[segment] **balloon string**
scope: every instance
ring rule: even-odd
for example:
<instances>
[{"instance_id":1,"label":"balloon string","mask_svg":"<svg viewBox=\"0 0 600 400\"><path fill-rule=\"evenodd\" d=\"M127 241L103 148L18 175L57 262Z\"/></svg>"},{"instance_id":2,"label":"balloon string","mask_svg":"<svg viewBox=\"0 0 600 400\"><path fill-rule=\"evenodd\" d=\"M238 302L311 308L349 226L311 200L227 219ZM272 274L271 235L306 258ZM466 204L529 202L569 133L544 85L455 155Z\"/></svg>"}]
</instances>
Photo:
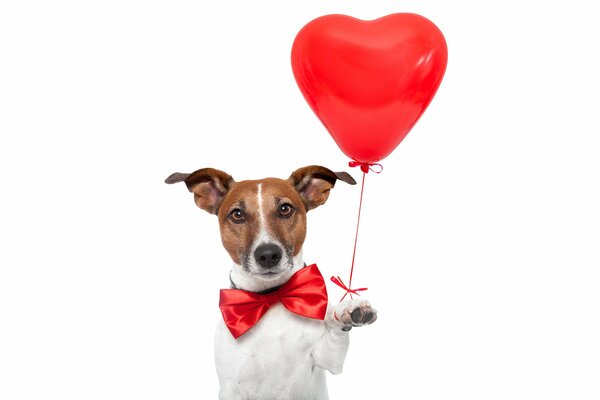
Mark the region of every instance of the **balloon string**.
<instances>
[{"instance_id":1,"label":"balloon string","mask_svg":"<svg viewBox=\"0 0 600 400\"><path fill-rule=\"evenodd\" d=\"M354 244L351 267L348 286L346 286L339 276L335 276L331 277L331 281L345 291L345 293L341 299L340 302L344 300L348 294L352 300L354 295L359 296L359 291L365 291L369 288L364 288L352 289L353 274L355 263L355 259L361 215L363 199L365 179L366 175L369 171L373 172L377 174L381 173L383 169L382 165L377 163L368 163L354 160L349 162L349 167L359 167L363 173L362 178L360 197ZM378 167L377 169L373 168L374 166Z\"/></svg>"},{"instance_id":2,"label":"balloon string","mask_svg":"<svg viewBox=\"0 0 600 400\"><path fill-rule=\"evenodd\" d=\"M358 213L355 236L351 267L348 286L345 285L342 280L338 277L332 277L331 281L341 288L346 291L346 292L340 300L340 302L342 301L349 295L352 300L353 298L353 294L360 295L356 292L368 290L366 288L352 289L353 271L354 271L355 259L357 244L360 222L363 198L365 178L367 172L363 171L361 188Z\"/></svg>"},{"instance_id":3,"label":"balloon string","mask_svg":"<svg viewBox=\"0 0 600 400\"><path fill-rule=\"evenodd\" d=\"M354 246L352 259L350 275L349 280L349 288L352 288L353 270L354 272L355 259L357 244L359 230L361 213L362 207L364 187L366 172L363 171L361 188L358 215L356 229ZM346 294L350 294L350 298L352 299L352 292L348 290Z\"/></svg>"}]
</instances>

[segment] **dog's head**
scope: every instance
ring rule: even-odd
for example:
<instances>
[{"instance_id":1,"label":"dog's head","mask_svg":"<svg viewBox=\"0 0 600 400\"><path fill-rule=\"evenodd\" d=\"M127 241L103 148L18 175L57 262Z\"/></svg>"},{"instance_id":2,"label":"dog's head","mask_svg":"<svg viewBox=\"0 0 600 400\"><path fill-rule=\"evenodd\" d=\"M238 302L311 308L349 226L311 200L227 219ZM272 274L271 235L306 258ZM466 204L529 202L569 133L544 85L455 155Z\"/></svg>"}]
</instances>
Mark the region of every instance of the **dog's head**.
<instances>
[{"instance_id":1,"label":"dog's head","mask_svg":"<svg viewBox=\"0 0 600 400\"><path fill-rule=\"evenodd\" d=\"M275 279L293 267L293 259L301 252L306 234L306 212L326 203L330 190L338 180L354 185L354 179L345 172L335 172L320 166L309 166L295 170L287 180L272 178L236 182L231 176L222 171L210 168L201 169L189 174L175 173L166 179L166 183L184 182L189 191L193 193L196 205L207 212L217 215L219 220L222 243L236 265L247 273L265 280Z\"/></svg>"}]
</instances>

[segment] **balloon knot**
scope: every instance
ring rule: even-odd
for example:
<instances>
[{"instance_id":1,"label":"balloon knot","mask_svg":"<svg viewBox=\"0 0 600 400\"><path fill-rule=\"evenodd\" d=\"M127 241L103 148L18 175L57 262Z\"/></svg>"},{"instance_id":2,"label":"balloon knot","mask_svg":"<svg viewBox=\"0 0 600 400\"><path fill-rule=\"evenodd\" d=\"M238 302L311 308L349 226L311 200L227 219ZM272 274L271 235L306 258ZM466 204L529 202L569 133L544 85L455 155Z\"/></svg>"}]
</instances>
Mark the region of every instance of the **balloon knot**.
<instances>
[{"instance_id":1,"label":"balloon knot","mask_svg":"<svg viewBox=\"0 0 600 400\"><path fill-rule=\"evenodd\" d=\"M359 161L353 160L349 162L349 166L354 168L355 167L360 167L360 168L363 173L368 173L369 171L373 172L377 174L381 173L383 171L383 167L382 165L378 163L368 162L361 162ZM378 168L373 168L376 167Z\"/></svg>"}]
</instances>

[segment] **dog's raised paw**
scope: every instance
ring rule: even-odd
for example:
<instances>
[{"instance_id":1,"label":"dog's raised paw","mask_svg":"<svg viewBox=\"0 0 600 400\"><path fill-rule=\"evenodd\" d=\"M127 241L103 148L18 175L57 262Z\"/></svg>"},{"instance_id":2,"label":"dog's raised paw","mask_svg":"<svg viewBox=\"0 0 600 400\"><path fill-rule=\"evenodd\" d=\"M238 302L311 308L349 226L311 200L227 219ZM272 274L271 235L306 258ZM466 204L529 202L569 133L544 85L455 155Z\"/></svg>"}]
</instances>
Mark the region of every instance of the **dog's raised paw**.
<instances>
[{"instance_id":1,"label":"dog's raised paw","mask_svg":"<svg viewBox=\"0 0 600 400\"><path fill-rule=\"evenodd\" d=\"M336 314L337 320L343 324L342 330L347 331L354 327L358 327L371 324L377 320L377 311L372 307L368 301L364 300L360 300L350 300L339 304L336 308Z\"/></svg>"},{"instance_id":2,"label":"dog's raised paw","mask_svg":"<svg viewBox=\"0 0 600 400\"><path fill-rule=\"evenodd\" d=\"M373 310L369 305L365 307L361 307L354 309L351 313L351 319L354 324L361 325L367 324L371 323L376 316L375 312Z\"/></svg>"}]
</instances>

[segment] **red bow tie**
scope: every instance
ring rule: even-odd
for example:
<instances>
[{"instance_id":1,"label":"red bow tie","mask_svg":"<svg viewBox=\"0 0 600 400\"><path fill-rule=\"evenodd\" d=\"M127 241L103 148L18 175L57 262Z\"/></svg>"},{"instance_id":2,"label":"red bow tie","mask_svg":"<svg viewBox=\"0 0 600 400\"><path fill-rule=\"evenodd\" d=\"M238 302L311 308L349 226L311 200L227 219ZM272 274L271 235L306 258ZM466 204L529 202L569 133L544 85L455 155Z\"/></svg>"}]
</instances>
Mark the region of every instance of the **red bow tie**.
<instances>
[{"instance_id":1,"label":"red bow tie","mask_svg":"<svg viewBox=\"0 0 600 400\"><path fill-rule=\"evenodd\" d=\"M321 320L325 319L328 301L327 292L324 279L315 263L298 271L281 287L276 291L266 294L261 294L238 289L221 289L220 294L220 300L219 304L225 323L232 334L236 339L254 326L273 304L280 302L290 311L298 315Z\"/></svg>"}]
</instances>

